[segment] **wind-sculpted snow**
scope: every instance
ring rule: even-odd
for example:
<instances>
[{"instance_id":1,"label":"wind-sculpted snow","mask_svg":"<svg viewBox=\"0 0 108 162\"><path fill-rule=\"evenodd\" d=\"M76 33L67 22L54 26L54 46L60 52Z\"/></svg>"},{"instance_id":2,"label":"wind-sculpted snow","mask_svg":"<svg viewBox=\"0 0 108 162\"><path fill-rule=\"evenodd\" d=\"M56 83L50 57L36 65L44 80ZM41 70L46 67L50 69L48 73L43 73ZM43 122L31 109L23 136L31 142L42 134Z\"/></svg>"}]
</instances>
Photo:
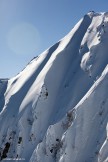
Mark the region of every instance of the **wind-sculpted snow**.
<instances>
[{"instance_id":1,"label":"wind-sculpted snow","mask_svg":"<svg viewBox=\"0 0 108 162\"><path fill-rule=\"evenodd\" d=\"M0 157L1 161L19 161L17 160L28 162L103 162L108 162L108 114L108 95L107 91L108 83L108 44L107 46L108 38L108 13L96 13L92 11L85 15L66 36L50 48L37 57L32 59L28 64L18 75L11 79L7 80L0 79Z\"/></svg>"}]
</instances>

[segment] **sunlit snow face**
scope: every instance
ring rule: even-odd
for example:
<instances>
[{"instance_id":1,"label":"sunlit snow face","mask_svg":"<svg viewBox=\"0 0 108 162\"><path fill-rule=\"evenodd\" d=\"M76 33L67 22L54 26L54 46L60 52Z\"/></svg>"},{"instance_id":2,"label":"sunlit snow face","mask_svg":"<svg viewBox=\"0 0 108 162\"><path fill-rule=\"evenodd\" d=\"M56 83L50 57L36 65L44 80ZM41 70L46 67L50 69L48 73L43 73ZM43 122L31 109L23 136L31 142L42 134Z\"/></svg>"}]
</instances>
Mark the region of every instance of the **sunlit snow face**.
<instances>
[{"instance_id":1,"label":"sunlit snow face","mask_svg":"<svg viewBox=\"0 0 108 162\"><path fill-rule=\"evenodd\" d=\"M15 53L21 55L21 54L24 55L35 53L38 48L40 43L40 37L38 32L36 28L32 24L26 23L22 23L20 24L19 24L13 27L9 32L7 36L7 42L10 49Z\"/></svg>"}]
</instances>

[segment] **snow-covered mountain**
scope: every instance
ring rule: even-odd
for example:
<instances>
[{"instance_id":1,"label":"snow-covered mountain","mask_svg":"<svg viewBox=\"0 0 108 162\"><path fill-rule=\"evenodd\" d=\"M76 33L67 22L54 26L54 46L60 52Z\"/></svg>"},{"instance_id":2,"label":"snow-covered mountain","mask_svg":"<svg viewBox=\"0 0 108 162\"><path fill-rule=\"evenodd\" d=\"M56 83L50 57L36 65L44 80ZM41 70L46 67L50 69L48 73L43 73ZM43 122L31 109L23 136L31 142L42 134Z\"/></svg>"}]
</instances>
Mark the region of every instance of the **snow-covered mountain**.
<instances>
[{"instance_id":1,"label":"snow-covered mountain","mask_svg":"<svg viewBox=\"0 0 108 162\"><path fill-rule=\"evenodd\" d=\"M83 17L67 35L53 46L31 61L26 67L26 68L13 78L8 80L0 79L0 153L1 161L16 161L18 160L28 162L108 162L108 91L107 93L108 82L108 13L96 13L92 11Z\"/></svg>"}]
</instances>

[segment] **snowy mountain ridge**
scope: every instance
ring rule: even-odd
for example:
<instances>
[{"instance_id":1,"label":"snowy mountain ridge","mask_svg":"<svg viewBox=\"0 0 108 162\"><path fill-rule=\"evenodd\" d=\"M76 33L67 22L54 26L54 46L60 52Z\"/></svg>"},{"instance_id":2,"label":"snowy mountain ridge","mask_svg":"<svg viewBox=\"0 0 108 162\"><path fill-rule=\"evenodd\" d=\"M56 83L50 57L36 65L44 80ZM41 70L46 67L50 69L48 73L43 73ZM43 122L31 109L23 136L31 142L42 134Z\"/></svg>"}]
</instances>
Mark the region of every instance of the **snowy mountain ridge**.
<instances>
[{"instance_id":1,"label":"snowy mountain ridge","mask_svg":"<svg viewBox=\"0 0 108 162\"><path fill-rule=\"evenodd\" d=\"M36 162L108 162L108 95L107 91L108 83L108 44L107 46L108 38L108 12L98 13L91 11L83 17L65 37L34 59L16 76L8 80L0 79L0 155L1 161L17 161Z\"/></svg>"}]
</instances>

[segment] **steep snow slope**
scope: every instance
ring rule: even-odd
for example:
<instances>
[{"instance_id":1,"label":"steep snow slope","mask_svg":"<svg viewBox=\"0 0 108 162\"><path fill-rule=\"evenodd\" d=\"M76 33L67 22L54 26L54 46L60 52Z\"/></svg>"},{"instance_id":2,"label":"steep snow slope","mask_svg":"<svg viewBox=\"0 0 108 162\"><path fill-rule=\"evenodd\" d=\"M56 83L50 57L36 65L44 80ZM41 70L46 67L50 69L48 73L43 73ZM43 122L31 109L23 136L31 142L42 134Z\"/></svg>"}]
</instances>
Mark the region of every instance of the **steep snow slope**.
<instances>
[{"instance_id":1,"label":"steep snow slope","mask_svg":"<svg viewBox=\"0 0 108 162\"><path fill-rule=\"evenodd\" d=\"M108 81L108 68L107 64L108 60L108 48L107 44L108 40L108 13L100 13L88 12L75 26L68 35L37 57L30 61L30 62L25 68L25 69L12 79L0 82L0 151L1 161L13 161L11 159L29 162L72 162L108 162L108 143L107 139L108 133L108 127L107 123L108 119L108 95L107 91Z\"/></svg>"}]
</instances>

